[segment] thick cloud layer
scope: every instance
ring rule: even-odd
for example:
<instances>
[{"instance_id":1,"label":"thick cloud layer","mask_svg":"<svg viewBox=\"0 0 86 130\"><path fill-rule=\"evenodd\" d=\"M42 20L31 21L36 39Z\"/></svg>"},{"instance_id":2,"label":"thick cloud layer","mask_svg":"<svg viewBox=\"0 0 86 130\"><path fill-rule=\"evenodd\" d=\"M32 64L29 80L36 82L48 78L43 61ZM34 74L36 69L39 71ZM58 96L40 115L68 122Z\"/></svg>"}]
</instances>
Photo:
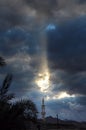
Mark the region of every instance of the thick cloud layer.
<instances>
[{"instance_id":1,"label":"thick cloud layer","mask_svg":"<svg viewBox=\"0 0 86 130\"><path fill-rule=\"evenodd\" d=\"M49 30L47 34L48 36L47 50L48 62L49 67L51 71L51 80L53 85L53 89L52 90L54 94L57 94L62 91L63 92L67 91L66 92L71 95L75 94L76 96L76 97L75 101L72 102L72 100L68 101L67 99L67 102L71 102L69 104L70 107L69 109L68 107L67 107L70 114L71 114L70 111L71 106L70 105L74 105L74 109L79 109L82 111L84 111L86 106L86 101L85 103L86 95L86 56L86 17L80 17L67 22L66 23L59 26L59 25L57 26L55 30ZM84 114L83 116L80 118L84 118ZM78 105L80 104L81 106ZM72 118L74 118L73 116Z\"/></svg>"},{"instance_id":2,"label":"thick cloud layer","mask_svg":"<svg viewBox=\"0 0 86 130\"><path fill-rule=\"evenodd\" d=\"M79 4L85 4L86 2L86 0L78 0Z\"/></svg>"},{"instance_id":3,"label":"thick cloud layer","mask_svg":"<svg viewBox=\"0 0 86 130\"><path fill-rule=\"evenodd\" d=\"M48 0L44 1L36 0L30 1L32 0L25 0L28 5L29 6L37 10L38 12L39 14L39 12L44 13L46 13L46 15L52 15L53 11L53 9L54 11L57 6L58 1L56 0L52 1L54 0Z\"/></svg>"},{"instance_id":4,"label":"thick cloud layer","mask_svg":"<svg viewBox=\"0 0 86 130\"><path fill-rule=\"evenodd\" d=\"M0 74L4 76L3 77L8 73L12 73L13 75L13 82L12 84L11 91L15 91L13 92L17 94L15 95L20 97L24 95L26 95L24 94L32 88L35 88L36 84L34 86L34 79L36 76L39 70L41 58L39 54L41 54L40 45L38 42L37 37L36 38L37 32L34 36L34 32L32 33L26 31L16 27L0 33L0 55L4 57L7 64L3 69L1 67L0 70Z\"/></svg>"},{"instance_id":5,"label":"thick cloud layer","mask_svg":"<svg viewBox=\"0 0 86 130\"><path fill-rule=\"evenodd\" d=\"M29 29L33 29L37 27L42 26L47 22L53 22L62 21L66 20L70 18L71 20L74 17L82 15L82 16L85 15L86 11L85 4L85 0L48 0L44 1L36 0L30 1L32 0L14 0L16 1L11 0L5 1L7 0L0 0L0 30L6 29L10 28L14 26L21 26L22 28Z\"/></svg>"},{"instance_id":6,"label":"thick cloud layer","mask_svg":"<svg viewBox=\"0 0 86 130\"><path fill-rule=\"evenodd\" d=\"M67 22L66 24L58 28L58 26L55 31L50 31L48 35L48 57L51 63L50 64L53 68L57 68L62 69L66 71L73 72L77 71L78 72L82 71L86 71L86 61L85 63L86 59L86 21L85 23L86 18L82 18L84 17L80 18L79 18L75 20Z\"/></svg>"}]
</instances>

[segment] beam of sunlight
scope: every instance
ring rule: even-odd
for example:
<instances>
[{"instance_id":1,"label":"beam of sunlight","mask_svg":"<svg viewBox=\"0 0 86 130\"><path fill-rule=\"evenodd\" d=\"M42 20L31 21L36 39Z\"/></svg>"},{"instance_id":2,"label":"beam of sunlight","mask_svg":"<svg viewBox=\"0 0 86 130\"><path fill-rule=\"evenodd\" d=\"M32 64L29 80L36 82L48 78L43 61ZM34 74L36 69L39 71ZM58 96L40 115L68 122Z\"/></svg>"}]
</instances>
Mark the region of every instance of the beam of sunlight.
<instances>
[{"instance_id":1,"label":"beam of sunlight","mask_svg":"<svg viewBox=\"0 0 86 130\"><path fill-rule=\"evenodd\" d=\"M44 93L48 92L50 84L49 79L50 81L50 74L48 66L47 55L47 46L46 33L44 32L43 31L40 35L41 46L42 50L40 56L41 54L41 58L40 67L38 73L36 76L35 81L36 85L40 88L40 91Z\"/></svg>"},{"instance_id":2,"label":"beam of sunlight","mask_svg":"<svg viewBox=\"0 0 86 130\"><path fill-rule=\"evenodd\" d=\"M49 83L50 85L49 81L50 75L48 71L49 70L45 70L45 71L38 74L38 78L36 79L36 83L40 89L41 91L42 92L47 92L49 87Z\"/></svg>"}]
</instances>

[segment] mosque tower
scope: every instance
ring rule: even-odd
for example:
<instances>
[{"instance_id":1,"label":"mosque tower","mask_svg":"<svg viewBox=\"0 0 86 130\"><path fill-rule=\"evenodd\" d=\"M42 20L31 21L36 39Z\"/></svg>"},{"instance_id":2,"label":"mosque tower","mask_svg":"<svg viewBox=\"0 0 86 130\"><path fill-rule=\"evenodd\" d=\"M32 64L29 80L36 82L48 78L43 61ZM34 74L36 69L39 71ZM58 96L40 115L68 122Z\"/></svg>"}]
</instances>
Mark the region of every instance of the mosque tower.
<instances>
[{"instance_id":1,"label":"mosque tower","mask_svg":"<svg viewBox=\"0 0 86 130\"><path fill-rule=\"evenodd\" d=\"M46 116L45 108L44 97L42 100L42 107L41 105L42 109L41 116L42 116L42 120L45 120L45 114Z\"/></svg>"}]
</instances>

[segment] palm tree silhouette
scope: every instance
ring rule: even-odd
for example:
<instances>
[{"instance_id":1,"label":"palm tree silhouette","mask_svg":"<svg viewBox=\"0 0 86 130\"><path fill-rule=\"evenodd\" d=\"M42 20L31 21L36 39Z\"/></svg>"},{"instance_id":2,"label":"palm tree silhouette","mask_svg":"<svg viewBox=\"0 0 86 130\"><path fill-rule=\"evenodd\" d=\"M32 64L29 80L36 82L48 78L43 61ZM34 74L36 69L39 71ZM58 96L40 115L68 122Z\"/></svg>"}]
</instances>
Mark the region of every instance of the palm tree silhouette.
<instances>
[{"instance_id":1,"label":"palm tree silhouette","mask_svg":"<svg viewBox=\"0 0 86 130\"><path fill-rule=\"evenodd\" d=\"M9 93L8 93L10 85L11 85L12 80L13 76L11 74L7 74L7 75L4 80L2 86L0 88L0 130L4 129L11 130L26 130L25 120L29 120L33 122L36 122L37 120L37 110L35 105L34 102L33 102L30 100L24 99L13 102L10 101L14 98L15 100L14 95L15 94ZM2 66L6 65L6 64L3 58L0 57L0 66Z\"/></svg>"}]
</instances>

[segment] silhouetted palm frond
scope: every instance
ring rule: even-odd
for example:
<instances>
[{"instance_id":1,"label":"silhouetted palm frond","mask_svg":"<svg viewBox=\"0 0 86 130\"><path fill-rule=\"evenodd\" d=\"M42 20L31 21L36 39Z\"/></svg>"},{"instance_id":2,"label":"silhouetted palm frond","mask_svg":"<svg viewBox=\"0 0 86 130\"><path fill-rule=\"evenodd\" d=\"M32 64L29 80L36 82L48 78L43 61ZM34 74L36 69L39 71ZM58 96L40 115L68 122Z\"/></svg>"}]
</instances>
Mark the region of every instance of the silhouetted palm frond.
<instances>
[{"instance_id":1,"label":"silhouetted palm frond","mask_svg":"<svg viewBox=\"0 0 86 130\"><path fill-rule=\"evenodd\" d=\"M2 95L6 94L11 83L12 79L12 75L8 74L5 78L3 82L3 84L1 90L1 94L4 94Z\"/></svg>"},{"instance_id":2,"label":"silhouetted palm frond","mask_svg":"<svg viewBox=\"0 0 86 130\"><path fill-rule=\"evenodd\" d=\"M6 95L0 95L0 100L4 102L7 102L14 98L14 94L10 94L10 93Z\"/></svg>"},{"instance_id":3,"label":"silhouetted palm frond","mask_svg":"<svg viewBox=\"0 0 86 130\"><path fill-rule=\"evenodd\" d=\"M7 93L11 83L12 79L12 75L10 74L8 74L3 82L3 84L1 88L0 89L0 100L6 101L10 100L14 97L13 94L9 94Z\"/></svg>"},{"instance_id":4,"label":"silhouetted palm frond","mask_svg":"<svg viewBox=\"0 0 86 130\"><path fill-rule=\"evenodd\" d=\"M0 56L0 66L2 66L6 65L6 63L4 59Z\"/></svg>"}]
</instances>

